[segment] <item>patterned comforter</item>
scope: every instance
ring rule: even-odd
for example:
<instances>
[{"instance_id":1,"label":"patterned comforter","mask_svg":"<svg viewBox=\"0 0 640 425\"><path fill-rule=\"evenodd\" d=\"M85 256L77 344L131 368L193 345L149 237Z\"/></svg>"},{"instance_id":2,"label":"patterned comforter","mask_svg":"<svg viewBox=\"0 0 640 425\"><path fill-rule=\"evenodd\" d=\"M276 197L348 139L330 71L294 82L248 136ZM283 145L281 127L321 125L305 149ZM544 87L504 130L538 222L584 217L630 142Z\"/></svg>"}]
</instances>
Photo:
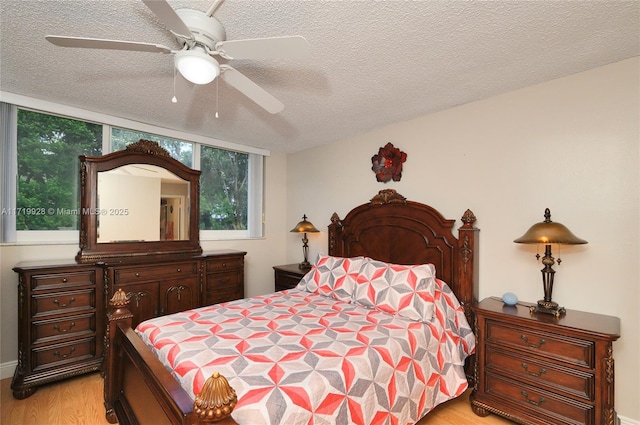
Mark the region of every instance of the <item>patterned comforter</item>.
<instances>
[{"instance_id":1,"label":"patterned comforter","mask_svg":"<svg viewBox=\"0 0 640 425\"><path fill-rule=\"evenodd\" d=\"M435 301L435 318L428 323L410 320L384 312L297 289L191 310L142 322L137 328L138 333L194 399L207 378L217 371L226 377L240 399L232 415L240 425L283 424L413 424L438 404L460 395L467 387L463 366L464 360L475 348L474 337L457 300L446 284L438 280Z\"/></svg>"}]
</instances>

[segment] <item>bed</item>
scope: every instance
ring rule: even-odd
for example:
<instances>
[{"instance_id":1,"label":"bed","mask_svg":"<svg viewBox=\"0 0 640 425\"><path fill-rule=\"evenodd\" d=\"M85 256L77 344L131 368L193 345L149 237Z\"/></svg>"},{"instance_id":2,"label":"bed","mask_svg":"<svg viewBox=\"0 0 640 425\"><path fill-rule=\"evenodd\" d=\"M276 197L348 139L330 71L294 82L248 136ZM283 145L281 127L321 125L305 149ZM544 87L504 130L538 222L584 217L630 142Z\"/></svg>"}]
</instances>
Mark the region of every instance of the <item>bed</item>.
<instances>
[{"instance_id":1,"label":"bed","mask_svg":"<svg viewBox=\"0 0 640 425\"><path fill-rule=\"evenodd\" d=\"M131 316L126 307L126 300L113 300L108 319L105 369L105 406L109 423L190 424L203 422L202 409L194 408L194 399L199 399L201 388L221 379L233 387L238 397L232 415L215 423L223 424L364 423L414 423L438 404L461 394L473 380L471 356L474 347L471 306L477 293L478 233L472 211L466 210L456 236L452 232L456 220L445 219L435 208L408 200L393 190L382 190L368 202L351 210L342 220L335 212L328 227L328 254L319 254L314 267L295 289L182 312L141 323L136 330L131 328ZM334 273L328 281L325 269ZM420 297L429 299L427 303L417 302ZM378 285L382 278L388 285Z\"/></svg>"}]
</instances>

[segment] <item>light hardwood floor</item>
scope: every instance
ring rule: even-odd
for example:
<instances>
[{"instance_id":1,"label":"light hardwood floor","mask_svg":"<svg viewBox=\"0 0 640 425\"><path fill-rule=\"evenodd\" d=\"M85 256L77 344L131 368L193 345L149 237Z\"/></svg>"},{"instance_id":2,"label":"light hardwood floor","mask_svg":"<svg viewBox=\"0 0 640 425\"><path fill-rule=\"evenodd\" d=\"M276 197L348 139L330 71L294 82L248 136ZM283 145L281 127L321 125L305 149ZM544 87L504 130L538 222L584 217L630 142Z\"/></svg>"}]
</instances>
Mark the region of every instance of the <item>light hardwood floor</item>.
<instances>
[{"instance_id":1,"label":"light hardwood floor","mask_svg":"<svg viewBox=\"0 0 640 425\"><path fill-rule=\"evenodd\" d=\"M5 425L108 425L104 415L103 396L103 381L99 373L95 373L40 387L32 396L24 400L14 400L10 388L10 379L0 380L0 424ZM468 400L470 389L463 396L439 406L419 422L419 425L504 425L510 422L492 415L482 418L475 415L471 410Z\"/></svg>"}]
</instances>

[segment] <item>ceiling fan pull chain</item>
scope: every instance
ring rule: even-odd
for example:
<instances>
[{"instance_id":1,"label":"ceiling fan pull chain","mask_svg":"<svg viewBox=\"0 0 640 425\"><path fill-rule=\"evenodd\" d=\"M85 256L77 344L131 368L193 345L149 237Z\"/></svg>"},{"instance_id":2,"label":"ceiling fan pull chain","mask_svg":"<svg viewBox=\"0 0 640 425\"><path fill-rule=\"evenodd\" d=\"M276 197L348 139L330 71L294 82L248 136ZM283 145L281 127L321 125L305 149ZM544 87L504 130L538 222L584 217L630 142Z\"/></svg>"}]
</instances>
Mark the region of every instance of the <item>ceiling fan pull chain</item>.
<instances>
[{"instance_id":1,"label":"ceiling fan pull chain","mask_svg":"<svg viewBox=\"0 0 640 425\"><path fill-rule=\"evenodd\" d=\"M216 107L215 118L219 118L218 109L218 103L219 95L218 97L219 80L220 79L216 78Z\"/></svg>"},{"instance_id":2,"label":"ceiling fan pull chain","mask_svg":"<svg viewBox=\"0 0 640 425\"><path fill-rule=\"evenodd\" d=\"M175 94L176 92L176 69L174 65L173 72L173 95L172 100L171 98L172 103L177 103L177 99Z\"/></svg>"}]
</instances>

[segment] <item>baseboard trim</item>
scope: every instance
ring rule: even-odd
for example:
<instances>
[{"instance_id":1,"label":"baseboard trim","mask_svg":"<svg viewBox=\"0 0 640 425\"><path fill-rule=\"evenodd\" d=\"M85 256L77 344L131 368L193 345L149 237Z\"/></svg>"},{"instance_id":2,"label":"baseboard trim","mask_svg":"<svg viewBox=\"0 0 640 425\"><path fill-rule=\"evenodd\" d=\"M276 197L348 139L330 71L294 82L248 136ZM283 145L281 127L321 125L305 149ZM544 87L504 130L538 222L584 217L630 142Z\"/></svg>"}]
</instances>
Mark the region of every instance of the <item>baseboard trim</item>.
<instances>
[{"instance_id":1,"label":"baseboard trim","mask_svg":"<svg viewBox=\"0 0 640 425\"><path fill-rule=\"evenodd\" d=\"M0 379L3 379L12 378L16 367L17 365L17 360L0 364Z\"/></svg>"},{"instance_id":2,"label":"baseboard trim","mask_svg":"<svg viewBox=\"0 0 640 425\"><path fill-rule=\"evenodd\" d=\"M638 421L628 418L622 416L618 416L619 424L622 425L640 425L640 421Z\"/></svg>"}]
</instances>

